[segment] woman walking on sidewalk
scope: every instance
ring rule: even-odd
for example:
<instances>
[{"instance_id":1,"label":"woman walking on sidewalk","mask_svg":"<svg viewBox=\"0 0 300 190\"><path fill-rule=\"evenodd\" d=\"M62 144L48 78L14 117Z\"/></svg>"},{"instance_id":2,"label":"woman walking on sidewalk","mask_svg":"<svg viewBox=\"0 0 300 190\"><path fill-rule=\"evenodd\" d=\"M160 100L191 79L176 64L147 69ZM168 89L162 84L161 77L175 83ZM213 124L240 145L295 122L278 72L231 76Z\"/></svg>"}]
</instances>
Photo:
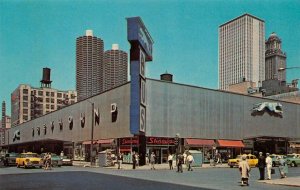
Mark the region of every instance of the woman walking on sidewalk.
<instances>
[{"instance_id":1,"label":"woman walking on sidewalk","mask_svg":"<svg viewBox=\"0 0 300 190\"><path fill-rule=\"evenodd\" d=\"M152 169L155 170L155 167L154 166L156 157L153 151L150 156L150 157L151 171Z\"/></svg>"}]
</instances>

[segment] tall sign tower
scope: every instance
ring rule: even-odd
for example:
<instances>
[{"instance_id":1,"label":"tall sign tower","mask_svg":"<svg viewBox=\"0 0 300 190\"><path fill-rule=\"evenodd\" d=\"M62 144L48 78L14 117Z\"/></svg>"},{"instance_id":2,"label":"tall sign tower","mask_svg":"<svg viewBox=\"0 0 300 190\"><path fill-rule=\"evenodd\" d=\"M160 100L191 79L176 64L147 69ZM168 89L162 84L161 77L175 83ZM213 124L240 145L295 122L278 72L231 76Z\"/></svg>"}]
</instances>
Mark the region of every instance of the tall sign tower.
<instances>
[{"instance_id":1,"label":"tall sign tower","mask_svg":"<svg viewBox=\"0 0 300 190\"><path fill-rule=\"evenodd\" d=\"M145 66L145 62L152 61L152 49L153 41L148 31L140 17L132 17L127 19L127 37L129 42L131 46L130 51L130 68L131 82L131 86L130 93L131 91L130 103L130 130L131 134L138 136L140 144L139 147L139 154L141 155L140 164L143 165L145 164L146 145L146 139L145 135L146 127L146 89Z\"/></svg>"}]
</instances>

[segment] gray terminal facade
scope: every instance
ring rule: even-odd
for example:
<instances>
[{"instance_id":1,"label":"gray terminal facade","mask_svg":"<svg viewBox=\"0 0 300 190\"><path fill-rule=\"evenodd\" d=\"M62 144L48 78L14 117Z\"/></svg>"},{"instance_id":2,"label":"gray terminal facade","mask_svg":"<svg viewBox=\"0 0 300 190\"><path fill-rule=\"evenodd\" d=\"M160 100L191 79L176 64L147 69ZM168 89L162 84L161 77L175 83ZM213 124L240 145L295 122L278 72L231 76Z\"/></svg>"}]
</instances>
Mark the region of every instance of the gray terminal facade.
<instances>
[{"instance_id":1,"label":"gray terminal facade","mask_svg":"<svg viewBox=\"0 0 300 190\"><path fill-rule=\"evenodd\" d=\"M185 139L240 140L251 140L255 141L260 138L265 138L273 142L275 138L284 140L287 146L289 142L299 142L300 138L300 119L298 116L300 112L300 105L298 104L232 93L230 92L209 89L193 86L151 79L146 79L146 102L147 106L146 119L146 129L145 134L146 138L151 137L166 138L157 140L156 148L165 146L167 144L158 144L169 138L172 139L176 134L180 134L182 141L182 146L185 147ZM99 114L99 124L95 121L93 140L96 142L102 139L113 139L111 142L116 149L122 149L122 140L128 138L137 138L130 133L130 81L128 83L79 102L59 110L50 113L12 128L5 132L6 138L6 142L1 146L12 151L31 151L42 152L41 148L45 148L51 144L53 151L57 151L65 146L72 146L68 148L81 148L85 151L89 149L85 147L91 139L92 103L94 103L94 108ZM280 115L270 112L265 109L258 113L254 114L253 109L254 105L264 102L273 102L282 104L282 114ZM116 120L112 122L112 105L117 106L117 113ZM151 142L147 140L143 146L148 146L147 150L151 150ZM132 140L129 151L139 151L133 147ZM168 151L172 145L172 141L168 141Z\"/></svg>"}]
</instances>

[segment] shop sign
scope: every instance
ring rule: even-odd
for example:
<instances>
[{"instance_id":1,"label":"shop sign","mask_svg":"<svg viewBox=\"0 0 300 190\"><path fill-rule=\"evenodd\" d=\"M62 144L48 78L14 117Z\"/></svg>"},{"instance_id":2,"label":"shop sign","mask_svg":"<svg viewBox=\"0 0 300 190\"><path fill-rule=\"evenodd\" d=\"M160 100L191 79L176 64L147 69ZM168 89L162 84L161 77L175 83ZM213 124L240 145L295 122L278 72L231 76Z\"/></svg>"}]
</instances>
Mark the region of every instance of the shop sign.
<instances>
[{"instance_id":1,"label":"shop sign","mask_svg":"<svg viewBox=\"0 0 300 190\"><path fill-rule=\"evenodd\" d=\"M173 138L157 137L147 137L147 144L150 145L175 145L175 139Z\"/></svg>"},{"instance_id":2,"label":"shop sign","mask_svg":"<svg viewBox=\"0 0 300 190\"><path fill-rule=\"evenodd\" d=\"M139 139L137 138L122 138L120 142L120 145L138 145L139 143Z\"/></svg>"}]
</instances>

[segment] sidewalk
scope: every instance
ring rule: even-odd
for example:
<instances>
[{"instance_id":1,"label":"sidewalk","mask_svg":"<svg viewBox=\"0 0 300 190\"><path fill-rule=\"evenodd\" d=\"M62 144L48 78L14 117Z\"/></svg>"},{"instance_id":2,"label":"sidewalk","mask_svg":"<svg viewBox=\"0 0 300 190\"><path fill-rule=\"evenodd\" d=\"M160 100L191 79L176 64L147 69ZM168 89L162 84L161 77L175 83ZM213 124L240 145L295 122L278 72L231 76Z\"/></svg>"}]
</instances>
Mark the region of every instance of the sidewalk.
<instances>
[{"instance_id":1,"label":"sidewalk","mask_svg":"<svg viewBox=\"0 0 300 190\"><path fill-rule=\"evenodd\" d=\"M276 185L283 185L287 186L300 187L300 177L286 177L288 178L278 179L266 180L260 181L258 182L264 183Z\"/></svg>"},{"instance_id":2,"label":"sidewalk","mask_svg":"<svg viewBox=\"0 0 300 190\"><path fill-rule=\"evenodd\" d=\"M214 166L210 166L210 164L205 163L204 165L203 163L201 167L197 166L198 167L193 167L194 169L201 168L226 168L230 167L225 163L223 164L219 164ZM73 161L73 166L84 167L90 167L92 166L90 164L90 162L80 161ZM155 164L155 169L160 170L169 170L169 165L166 163L162 164ZM151 168L150 164L142 166L138 166L137 165L136 170L150 170ZM132 170L132 164L122 164L122 169L125 170ZM117 169L118 166L116 164L115 166L107 167L102 167L104 168L113 169ZM99 167L99 165L94 165L93 167ZM186 165L183 165L183 168L186 168ZM175 170L175 168L177 167L173 166Z\"/></svg>"}]
</instances>

